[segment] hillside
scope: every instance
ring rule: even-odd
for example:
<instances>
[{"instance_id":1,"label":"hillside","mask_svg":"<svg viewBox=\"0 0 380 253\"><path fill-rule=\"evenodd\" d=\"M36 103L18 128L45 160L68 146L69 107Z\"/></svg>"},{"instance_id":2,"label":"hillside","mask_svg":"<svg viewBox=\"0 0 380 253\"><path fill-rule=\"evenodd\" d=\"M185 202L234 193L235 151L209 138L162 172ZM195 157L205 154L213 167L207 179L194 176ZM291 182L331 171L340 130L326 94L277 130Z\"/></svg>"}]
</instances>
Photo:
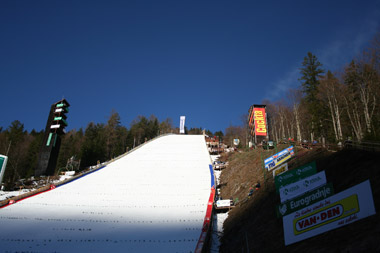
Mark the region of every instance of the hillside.
<instances>
[{"instance_id":1,"label":"hillside","mask_svg":"<svg viewBox=\"0 0 380 253\"><path fill-rule=\"evenodd\" d=\"M271 175L264 175L261 165L261 157L268 158L274 151L253 150L248 152L236 153L222 159L229 161L229 166L223 170L221 177L222 186L221 193L223 198L240 199L236 207L230 211L228 219L224 222L224 234L221 240L220 252L299 252L303 251L312 252L337 252L380 251L380 244L378 240L380 236L380 214L374 215L345 226L285 247L282 219L276 217L275 206L281 202L275 191L274 181ZM330 152L324 149L317 149L307 150L302 148L297 150L297 158L289 162L289 170L316 159L317 171L325 170L327 181L333 183L335 194L366 180L370 179L375 207L378 211L380 204L380 188L378 184L380 177L380 171L377 159L380 153L357 150L344 150L336 152ZM247 198L249 188L257 183L257 181L261 181L261 189L255 192L251 198ZM282 146L277 149L282 151Z\"/></svg>"}]
</instances>

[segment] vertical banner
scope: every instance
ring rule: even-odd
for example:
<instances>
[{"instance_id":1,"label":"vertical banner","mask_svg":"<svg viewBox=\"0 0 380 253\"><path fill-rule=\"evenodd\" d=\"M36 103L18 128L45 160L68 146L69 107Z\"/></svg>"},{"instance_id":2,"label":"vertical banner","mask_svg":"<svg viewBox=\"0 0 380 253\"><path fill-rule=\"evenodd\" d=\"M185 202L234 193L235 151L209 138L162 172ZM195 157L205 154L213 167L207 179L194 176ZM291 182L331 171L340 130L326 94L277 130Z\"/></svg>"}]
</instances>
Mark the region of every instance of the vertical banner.
<instances>
[{"instance_id":1,"label":"vertical banner","mask_svg":"<svg viewBox=\"0 0 380 253\"><path fill-rule=\"evenodd\" d=\"M180 134L184 134L185 132L185 116L180 116Z\"/></svg>"},{"instance_id":2,"label":"vertical banner","mask_svg":"<svg viewBox=\"0 0 380 253\"><path fill-rule=\"evenodd\" d=\"M255 128L255 132L256 136L267 136L266 116L265 109L266 108L262 108L254 107L254 116Z\"/></svg>"},{"instance_id":3,"label":"vertical banner","mask_svg":"<svg viewBox=\"0 0 380 253\"><path fill-rule=\"evenodd\" d=\"M2 181L5 170L8 158L7 156L1 155L0 156L0 183L1 185Z\"/></svg>"}]
</instances>

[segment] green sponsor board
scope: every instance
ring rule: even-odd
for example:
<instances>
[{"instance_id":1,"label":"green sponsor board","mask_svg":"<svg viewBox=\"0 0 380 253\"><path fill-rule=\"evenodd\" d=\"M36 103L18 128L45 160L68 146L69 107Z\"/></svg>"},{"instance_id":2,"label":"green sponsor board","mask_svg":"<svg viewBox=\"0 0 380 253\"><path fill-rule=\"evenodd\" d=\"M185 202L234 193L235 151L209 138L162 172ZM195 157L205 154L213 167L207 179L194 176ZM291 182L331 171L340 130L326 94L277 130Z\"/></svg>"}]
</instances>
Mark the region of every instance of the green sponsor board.
<instances>
[{"instance_id":1,"label":"green sponsor board","mask_svg":"<svg viewBox=\"0 0 380 253\"><path fill-rule=\"evenodd\" d=\"M275 184L277 193L278 193L280 188L284 186L298 181L301 179L308 177L317 173L316 166L316 162L314 161L312 162L304 165L292 170L290 170L279 175L275 177Z\"/></svg>"},{"instance_id":2,"label":"green sponsor board","mask_svg":"<svg viewBox=\"0 0 380 253\"><path fill-rule=\"evenodd\" d=\"M1 185L4 174L8 158L7 156L1 155L0 156L0 183Z\"/></svg>"},{"instance_id":3,"label":"green sponsor board","mask_svg":"<svg viewBox=\"0 0 380 253\"><path fill-rule=\"evenodd\" d=\"M333 186L330 182L318 188L308 192L300 196L293 199L287 201L277 206L276 205L276 209L277 217L281 217L289 214L299 210L315 203L328 197L333 195L334 193Z\"/></svg>"},{"instance_id":4,"label":"green sponsor board","mask_svg":"<svg viewBox=\"0 0 380 253\"><path fill-rule=\"evenodd\" d=\"M3 168L3 164L5 159L4 157L0 157L0 172L1 172Z\"/></svg>"}]
</instances>

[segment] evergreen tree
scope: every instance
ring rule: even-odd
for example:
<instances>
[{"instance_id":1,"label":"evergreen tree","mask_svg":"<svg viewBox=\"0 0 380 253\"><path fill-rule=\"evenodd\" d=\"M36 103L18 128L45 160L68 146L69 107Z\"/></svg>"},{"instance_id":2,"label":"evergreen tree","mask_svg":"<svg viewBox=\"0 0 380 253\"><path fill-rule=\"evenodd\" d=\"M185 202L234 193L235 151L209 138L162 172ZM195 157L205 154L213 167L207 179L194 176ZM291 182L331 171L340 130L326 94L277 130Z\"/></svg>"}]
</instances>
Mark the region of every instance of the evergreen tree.
<instances>
[{"instance_id":1,"label":"evergreen tree","mask_svg":"<svg viewBox=\"0 0 380 253\"><path fill-rule=\"evenodd\" d=\"M117 137L117 140L114 151L115 152L115 156L118 156L126 152L127 144L127 140L128 132L127 128L123 126L119 126L117 129L116 133Z\"/></svg>"},{"instance_id":2,"label":"evergreen tree","mask_svg":"<svg viewBox=\"0 0 380 253\"><path fill-rule=\"evenodd\" d=\"M62 137L62 141L59 155L57 164L57 168L60 169L65 168L69 159L74 158L74 161L78 162L81 158L81 147L84 140L84 136L82 128L78 131L75 130L75 129L70 131ZM72 169L77 169L75 168L69 168Z\"/></svg>"},{"instance_id":3,"label":"evergreen tree","mask_svg":"<svg viewBox=\"0 0 380 253\"><path fill-rule=\"evenodd\" d=\"M160 124L157 118L153 115L151 115L149 120L144 116L140 116L132 122L130 130L128 133L127 142L128 147L132 148L141 144L148 140L149 140L155 137L159 134L161 125Z\"/></svg>"},{"instance_id":4,"label":"evergreen tree","mask_svg":"<svg viewBox=\"0 0 380 253\"><path fill-rule=\"evenodd\" d=\"M323 106L318 97L318 88L320 83L319 79L325 71L322 68L322 64L318 61L317 57L310 52L308 52L302 63L301 76L300 80L302 85L304 95L304 101L309 112L311 116L311 125L312 137L316 134L323 135L322 131L323 127Z\"/></svg>"},{"instance_id":5,"label":"evergreen tree","mask_svg":"<svg viewBox=\"0 0 380 253\"><path fill-rule=\"evenodd\" d=\"M22 163L22 168L24 168L23 173L23 177L28 178L35 174L35 171L37 167L39 151L40 151L43 139L44 133L44 131L36 132L35 130L31 130L33 131L28 135L31 140L27 150L26 156Z\"/></svg>"},{"instance_id":6,"label":"evergreen tree","mask_svg":"<svg viewBox=\"0 0 380 253\"><path fill-rule=\"evenodd\" d=\"M8 155L8 159L7 168L5 172L3 182L5 182L7 188L14 184L15 181L22 178L24 175L23 160L25 159L27 152L28 144L26 140L30 141L26 138L28 134L24 129L24 125L20 121L16 120L11 123L11 124L6 131L5 135L6 135L7 150L6 153Z\"/></svg>"},{"instance_id":7,"label":"evergreen tree","mask_svg":"<svg viewBox=\"0 0 380 253\"><path fill-rule=\"evenodd\" d=\"M216 131L214 134L214 135L220 137L218 138L223 138L224 135L222 131Z\"/></svg>"},{"instance_id":8,"label":"evergreen tree","mask_svg":"<svg viewBox=\"0 0 380 253\"><path fill-rule=\"evenodd\" d=\"M151 115L149 121L148 125L148 129L147 138L150 139L151 139L157 136L159 132L159 122L157 118L153 115Z\"/></svg>"},{"instance_id":9,"label":"evergreen tree","mask_svg":"<svg viewBox=\"0 0 380 253\"><path fill-rule=\"evenodd\" d=\"M203 131L202 127L198 127L200 128L189 128L191 129L186 132L185 130L186 133L194 135L199 135L203 133Z\"/></svg>"},{"instance_id":10,"label":"evergreen tree","mask_svg":"<svg viewBox=\"0 0 380 253\"><path fill-rule=\"evenodd\" d=\"M118 128L120 128L121 127L120 122L120 118L119 114L115 111L113 110L110 116L106 126L105 128L106 132L106 142L107 158L110 159L116 156L115 150L119 140L118 139Z\"/></svg>"},{"instance_id":11,"label":"evergreen tree","mask_svg":"<svg viewBox=\"0 0 380 253\"><path fill-rule=\"evenodd\" d=\"M106 153L106 143L105 128L103 124L96 124L91 122L87 127L85 132L83 144L81 148L81 167L83 168L97 164L97 161L103 162L107 160Z\"/></svg>"}]
</instances>

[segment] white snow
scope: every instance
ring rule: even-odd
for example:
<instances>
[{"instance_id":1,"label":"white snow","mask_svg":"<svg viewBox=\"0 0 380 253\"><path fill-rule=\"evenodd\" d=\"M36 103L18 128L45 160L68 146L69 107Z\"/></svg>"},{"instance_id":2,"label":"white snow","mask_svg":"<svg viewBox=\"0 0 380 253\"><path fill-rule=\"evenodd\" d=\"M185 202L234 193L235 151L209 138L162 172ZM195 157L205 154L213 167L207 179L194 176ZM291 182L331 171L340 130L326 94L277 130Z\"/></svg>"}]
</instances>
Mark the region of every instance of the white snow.
<instances>
[{"instance_id":1,"label":"white snow","mask_svg":"<svg viewBox=\"0 0 380 253\"><path fill-rule=\"evenodd\" d=\"M224 213L216 213L213 217L213 230L211 240L212 243L211 244L210 252L219 252L220 242L220 238L222 237L223 233L223 225L228 216L228 212Z\"/></svg>"},{"instance_id":2,"label":"white snow","mask_svg":"<svg viewBox=\"0 0 380 253\"><path fill-rule=\"evenodd\" d=\"M220 155L210 155L210 156L212 160L212 162L217 161L220 157Z\"/></svg>"},{"instance_id":3,"label":"white snow","mask_svg":"<svg viewBox=\"0 0 380 253\"><path fill-rule=\"evenodd\" d=\"M224 213L215 213L213 216L213 221L212 232L211 241L210 252L219 252L220 244L220 238L222 237L223 233L223 225L228 216L228 212ZM220 170L214 170L214 173L216 181L216 185L220 184L220 178L222 171ZM216 156L211 156L212 162L217 161L220 157L220 155L214 155ZM217 195L219 195L220 190L221 189L217 188Z\"/></svg>"},{"instance_id":4,"label":"white snow","mask_svg":"<svg viewBox=\"0 0 380 253\"><path fill-rule=\"evenodd\" d=\"M210 193L211 181L209 168L210 160L203 135L169 135L155 140L151 142L100 170L50 191L21 201L0 210L0 248L4 252L193 252L200 235Z\"/></svg>"},{"instance_id":5,"label":"white snow","mask_svg":"<svg viewBox=\"0 0 380 253\"><path fill-rule=\"evenodd\" d=\"M0 189L0 201L5 200L5 199L21 195L29 192L35 189L21 189L23 190L13 191L1 191Z\"/></svg>"}]
</instances>

